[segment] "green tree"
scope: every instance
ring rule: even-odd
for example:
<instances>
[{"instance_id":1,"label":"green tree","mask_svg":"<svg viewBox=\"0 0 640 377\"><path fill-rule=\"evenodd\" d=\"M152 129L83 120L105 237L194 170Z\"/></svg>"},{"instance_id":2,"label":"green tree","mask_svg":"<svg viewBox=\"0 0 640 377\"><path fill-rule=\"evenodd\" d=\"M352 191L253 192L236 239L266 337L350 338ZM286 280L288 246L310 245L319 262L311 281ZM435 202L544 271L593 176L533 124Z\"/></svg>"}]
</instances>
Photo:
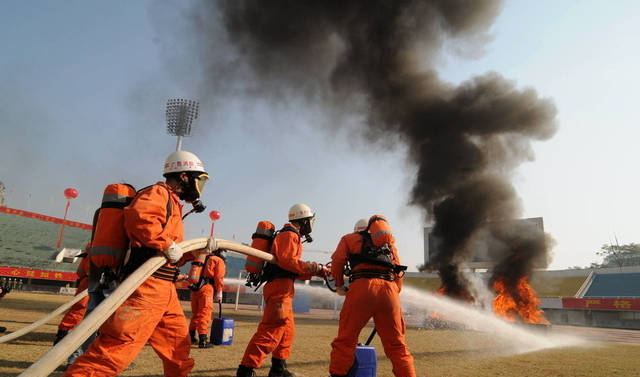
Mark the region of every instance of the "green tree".
<instances>
[{"instance_id":1,"label":"green tree","mask_svg":"<svg viewBox=\"0 0 640 377\"><path fill-rule=\"evenodd\" d=\"M618 244L603 244L600 249L595 254L604 258L603 266L612 265L619 267L640 264L640 244L634 243L620 245Z\"/></svg>"}]
</instances>

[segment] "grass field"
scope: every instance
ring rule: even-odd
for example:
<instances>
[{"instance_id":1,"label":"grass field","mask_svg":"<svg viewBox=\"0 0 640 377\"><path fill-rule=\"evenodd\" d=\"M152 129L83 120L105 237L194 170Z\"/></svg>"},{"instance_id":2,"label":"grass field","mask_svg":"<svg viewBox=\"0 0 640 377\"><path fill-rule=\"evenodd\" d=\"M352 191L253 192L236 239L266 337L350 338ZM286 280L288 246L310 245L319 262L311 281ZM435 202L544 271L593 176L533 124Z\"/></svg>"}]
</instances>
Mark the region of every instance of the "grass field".
<instances>
[{"instance_id":1,"label":"grass field","mask_svg":"<svg viewBox=\"0 0 640 377\"><path fill-rule=\"evenodd\" d=\"M640 376L640 346L609 343L590 343L582 347L556 348L532 353L513 355L510 347L490 334L470 331L407 329L407 341L415 358L415 365L419 376L532 376L537 377L568 376ZM288 362L290 369L301 377L327 376L330 343L337 331L337 324L335 320L320 318L313 314L296 316L296 337L292 355ZM192 349L191 356L197 361L191 376L235 376L235 370L247 343L254 331L261 314L258 310L244 310L234 311L232 305L227 305L224 316L235 319L235 338L232 346L218 346L211 349ZM0 344L0 376L16 376L50 348L60 316L34 332L7 344ZM13 331L34 322L70 298L65 296L16 292L0 300L0 324ZM123 376L162 376L161 364L151 348L146 346L135 361L135 368L124 372ZM390 363L384 355L377 336L372 343L378 353L378 376L393 376ZM257 371L258 376L267 376L269 363L268 359L263 367ZM360 338L363 342L371 329L366 329ZM189 316L188 303L184 303L185 313ZM56 371L53 376L62 374Z\"/></svg>"}]
</instances>

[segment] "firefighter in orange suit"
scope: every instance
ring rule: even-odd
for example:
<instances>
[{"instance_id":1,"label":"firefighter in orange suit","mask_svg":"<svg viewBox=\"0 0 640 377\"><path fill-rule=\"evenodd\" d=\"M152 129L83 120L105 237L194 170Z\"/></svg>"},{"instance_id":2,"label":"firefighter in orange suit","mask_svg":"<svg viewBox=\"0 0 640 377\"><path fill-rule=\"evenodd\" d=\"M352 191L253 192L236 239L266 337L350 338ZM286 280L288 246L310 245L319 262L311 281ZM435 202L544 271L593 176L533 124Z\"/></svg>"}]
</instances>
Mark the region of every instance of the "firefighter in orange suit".
<instances>
[{"instance_id":1,"label":"firefighter in orange suit","mask_svg":"<svg viewBox=\"0 0 640 377\"><path fill-rule=\"evenodd\" d=\"M364 219L358 221L353 232L342 237L332 257L332 271L338 294L346 297L340 315L338 335L332 342L329 371L332 377L346 376L354 363L354 356L360 332L372 317L387 357L392 363L394 376L411 377L416 376L413 359L405 342L405 325L399 298L402 282L401 274L406 267L399 265L398 253L393 240L385 252L368 252L375 249L371 243L371 236L367 229L372 220L383 218L375 215L368 221ZM350 283L347 292L344 287L343 272L347 261L351 268Z\"/></svg>"},{"instance_id":2,"label":"firefighter in orange suit","mask_svg":"<svg viewBox=\"0 0 640 377\"><path fill-rule=\"evenodd\" d=\"M68 332L81 322L84 317L89 299L88 295L74 304L66 313L59 324L57 333L53 342L53 346L56 344L66 336ZM78 256L81 260L76 271L78 278L76 282L76 295L86 290L88 286L89 258L88 254L86 251ZM90 249L88 244L86 250Z\"/></svg>"},{"instance_id":3,"label":"firefighter in orange suit","mask_svg":"<svg viewBox=\"0 0 640 377\"><path fill-rule=\"evenodd\" d=\"M145 344L149 343L162 360L165 377L186 377L194 366L194 360L189 358L190 346L187 323L179 301L174 283L179 273L177 266L188 260L178 244L183 240L182 200L193 203L195 210L201 212L204 208L198 199L208 177L201 162L194 154L184 151L176 151L167 158L164 169L165 182L161 182L139 191L130 205L124 208L124 225L131 244L131 253L123 274L128 275L154 255L163 253L169 262L155 272L136 289L133 293L100 328L99 335L91 344L85 353L76 360L66 371L64 376L114 376L124 370L135 358Z\"/></svg>"},{"instance_id":4,"label":"firefighter in orange suit","mask_svg":"<svg viewBox=\"0 0 640 377\"><path fill-rule=\"evenodd\" d=\"M288 222L274 239L270 252L276 257L277 264L269 264L265 267L268 278L263 290L265 305L263 317L247 347L236 374L237 377L248 377L255 376L254 369L260 367L267 355L272 353L272 363L268 377L288 377L294 375L286 368L286 360L291 352L291 347L294 337L294 320L292 304L294 295L294 279L307 280L314 276L325 276L328 272L324 266L318 263L301 261L302 251L302 241L301 237L305 236L306 241L311 241L310 235L315 216L309 207L304 204L296 204L289 209Z\"/></svg>"},{"instance_id":5,"label":"firefighter in orange suit","mask_svg":"<svg viewBox=\"0 0 640 377\"><path fill-rule=\"evenodd\" d=\"M214 254L207 256L202 269L200 280L195 284L190 285L191 293L191 302L192 316L189 325L189 331L192 343L198 343L199 348L209 348L213 346L211 343L207 343L207 339L208 327L210 323L213 310L213 302L222 302L222 293L226 271L225 260L219 252L214 252ZM198 340L195 337L196 330L198 334Z\"/></svg>"}]
</instances>

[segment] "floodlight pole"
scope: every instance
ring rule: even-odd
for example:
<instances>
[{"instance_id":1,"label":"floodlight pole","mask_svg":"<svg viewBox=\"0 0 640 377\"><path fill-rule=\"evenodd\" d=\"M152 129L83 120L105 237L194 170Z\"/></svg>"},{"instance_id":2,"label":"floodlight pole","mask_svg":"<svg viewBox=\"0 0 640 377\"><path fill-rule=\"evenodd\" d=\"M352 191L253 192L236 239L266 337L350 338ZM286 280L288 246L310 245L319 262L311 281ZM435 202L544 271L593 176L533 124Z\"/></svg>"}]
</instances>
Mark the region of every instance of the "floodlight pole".
<instances>
[{"instance_id":1,"label":"floodlight pole","mask_svg":"<svg viewBox=\"0 0 640 377\"><path fill-rule=\"evenodd\" d=\"M66 205L64 214L60 229L59 236L59 237L56 244L56 248L60 248L63 237L65 223L66 221L68 210L70 206L70 200L68 200Z\"/></svg>"},{"instance_id":2,"label":"floodlight pole","mask_svg":"<svg viewBox=\"0 0 640 377\"><path fill-rule=\"evenodd\" d=\"M167 131L169 134L177 136L176 151L180 151L182 147L182 140L184 136L190 136L192 125L198 118L199 114L199 105L198 101L182 99L168 99L166 107L166 113Z\"/></svg>"}]
</instances>

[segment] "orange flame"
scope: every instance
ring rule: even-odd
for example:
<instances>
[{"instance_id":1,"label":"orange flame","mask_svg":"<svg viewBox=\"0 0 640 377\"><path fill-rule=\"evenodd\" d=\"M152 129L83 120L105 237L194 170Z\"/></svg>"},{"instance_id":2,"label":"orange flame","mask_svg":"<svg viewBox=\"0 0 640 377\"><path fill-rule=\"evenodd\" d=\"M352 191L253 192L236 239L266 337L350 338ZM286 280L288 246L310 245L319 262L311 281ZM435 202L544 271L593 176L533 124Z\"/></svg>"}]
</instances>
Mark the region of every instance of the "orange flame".
<instances>
[{"instance_id":1,"label":"orange flame","mask_svg":"<svg viewBox=\"0 0 640 377\"><path fill-rule=\"evenodd\" d=\"M500 317L511 322L516 322L516 321L535 324L550 324L543 315L543 311L538 309L540 302L531 286L528 283L528 277L526 276L519 279L516 287L519 300L514 299L510 293L504 279L497 279L492 286L497 294L493 301L494 312Z\"/></svg>"}]
</instances>

